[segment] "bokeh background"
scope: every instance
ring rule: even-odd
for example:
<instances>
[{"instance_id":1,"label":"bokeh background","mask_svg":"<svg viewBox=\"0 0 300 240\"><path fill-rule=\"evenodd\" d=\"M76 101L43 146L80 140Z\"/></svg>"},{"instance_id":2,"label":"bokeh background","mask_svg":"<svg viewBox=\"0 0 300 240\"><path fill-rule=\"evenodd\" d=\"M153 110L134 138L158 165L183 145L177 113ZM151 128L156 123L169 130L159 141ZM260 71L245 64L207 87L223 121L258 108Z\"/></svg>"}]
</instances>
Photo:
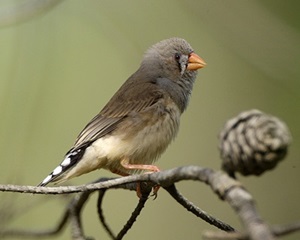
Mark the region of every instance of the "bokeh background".
<instances>
[{"instance_id":1,"label":"bokeh background","mask_svg":"<svg viewBox=\"0 0 300 240\"><path fill-rule=\"evenodd\" d=\"M162 170L184 165L197 165L216 169L220 168L217 136L225 121L242 111L256 108L281 118L290 128L293 138L288 157L273 170L260 177L239 177L256 200L262 217L271 224L289 223L300 219L300 160L300 31L300 2L295 0L284 1L280 0L225 1L219 0L174 0L154 1L140 0L122 1L76 0L54 1L54 5L36 14L31 14L27 7L33 1L1 0L0 5L0 86L0 183L5 184L36 185L60 162L82 128L104 105L123 82L137 69L146 49L157 41L174 36L182 37L189 41L195 50L208 64L206 68L200 70L188 110L183 116L179 136L157 163ZM161 190L157 199L149 202L136 223L125 239L199 239L203 230L214 229L185 210ZM0 225L7 228L42 229L54 227L67 202L66 197L0 193ZM238 219L228 205L217 198L206 185L190 181L177 184L179 190L192 201L206 211L236 227L241 227ZM116 232L123 226L137 202L136 193L119 190L108 191L103 204L108 221ZM86 205L83 215L85 234L99 239L110 239L100 226L96 213L96 194ZM67 184L83 184L104 176L115 176L104 170L100 170L73 180ZM70 239L70 229L66 229L57 239ZM287 240L300 239L300 233L281 238Z\"/></svg>"}]
</instances>

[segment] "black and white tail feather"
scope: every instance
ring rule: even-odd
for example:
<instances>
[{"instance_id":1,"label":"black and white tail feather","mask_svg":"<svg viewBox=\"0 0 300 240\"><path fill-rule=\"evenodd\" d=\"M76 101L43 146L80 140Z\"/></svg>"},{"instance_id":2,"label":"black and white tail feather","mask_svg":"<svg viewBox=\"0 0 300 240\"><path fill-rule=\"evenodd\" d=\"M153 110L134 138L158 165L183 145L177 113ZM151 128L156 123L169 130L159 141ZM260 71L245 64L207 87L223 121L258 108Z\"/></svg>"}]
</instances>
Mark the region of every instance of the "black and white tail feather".
<instances>
[{"instance_id":1,"label":"black and white tail feather","mask_svg":"<svg viewBox=\"0 0 300 240\"><path fill-rule=\"evenodd\" d=\"M67 173L81 160L84 154L87 147L88 146L82 146L82 147L74 149L74 148L69 151L66 155L64 159L60 164L60 165L55 168L38 186L46 186L48 183L53 182L59 182L64 176Z\"/></svg>"}]
</instances>

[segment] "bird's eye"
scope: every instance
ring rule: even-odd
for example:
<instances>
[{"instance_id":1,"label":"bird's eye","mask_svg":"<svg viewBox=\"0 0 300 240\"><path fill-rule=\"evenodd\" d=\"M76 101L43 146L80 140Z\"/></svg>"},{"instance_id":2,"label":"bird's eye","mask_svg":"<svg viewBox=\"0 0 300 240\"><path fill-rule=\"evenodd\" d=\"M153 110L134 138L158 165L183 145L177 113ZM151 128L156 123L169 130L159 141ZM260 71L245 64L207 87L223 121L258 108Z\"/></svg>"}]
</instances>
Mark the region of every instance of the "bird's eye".
<instances>
[{"instance_id":1,"label":"bird's eye","mask_svg":"<svg viewBox=\"0 0 300 240\"><path fill-rule=\"evenodd\" d=\"M175 60L178 61L179 61L180 57L180 54L179 53L175 53Z\"/></svg>"}]
</instances>

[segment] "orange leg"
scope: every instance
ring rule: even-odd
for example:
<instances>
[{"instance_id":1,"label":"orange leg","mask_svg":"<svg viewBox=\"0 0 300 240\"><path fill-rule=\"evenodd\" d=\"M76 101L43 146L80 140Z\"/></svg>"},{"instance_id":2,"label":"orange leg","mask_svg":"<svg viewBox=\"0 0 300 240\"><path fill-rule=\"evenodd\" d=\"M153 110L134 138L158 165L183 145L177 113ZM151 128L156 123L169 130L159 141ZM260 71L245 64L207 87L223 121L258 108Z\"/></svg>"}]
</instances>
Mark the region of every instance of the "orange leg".
<instances>
[{"instance_id":1,"label":"orange leg","mask_svg":"<svg viewBox=\"0 0 300 240\"><path fill-rule=\"evenodd\" d=\"M124 158L126 159L121 160L121 164L125 169L134 170L144 170L149 171L145 173L148 174L155 172L159 172L160 170L157 166L153 165L134 164L130 164L128 159ZM154 186L153 189L153 195L155 199L157 197L157 193L160 187L161 186ZM141 192L140 183L138 183L137 190L137 194L139 198L142 196Z\"/></svg>"},{"instance_id":2,"label":"orange leg","mask_svg":"<svg viewBox=\"0 0 300 240\"><path fill-rule=\"evenodd\" d=\"M148 170L150 172L159 172L160 170L157 166L153 165L134 164L130 164L128 159L124 158L126 159L121 160L121 164L125 169L134 170Z\"/></svg>"}]
</instances>

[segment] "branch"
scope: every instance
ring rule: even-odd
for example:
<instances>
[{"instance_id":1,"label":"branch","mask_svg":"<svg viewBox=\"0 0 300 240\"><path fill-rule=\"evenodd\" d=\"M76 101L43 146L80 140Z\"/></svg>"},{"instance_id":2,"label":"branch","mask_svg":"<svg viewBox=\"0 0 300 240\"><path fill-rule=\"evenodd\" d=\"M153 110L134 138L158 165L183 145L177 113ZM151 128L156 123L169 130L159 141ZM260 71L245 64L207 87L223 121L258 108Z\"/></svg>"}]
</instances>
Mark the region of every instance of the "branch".
<instances>
[{"instance_id":1,"label":"branch","mask_svg":"<svg viewBox=\"0 0 300 240\"><path fill-rule=\"evenodd\" d=\"M159 185L166 189L175 199L187 209L192 212L197 216L214 225L226 231L235 231L232 227L218 220L211 217L188 201L179 194L173 184L179 181L186 180L194 180L203 182L209 185L215 193L217 193L221 199L227 201L240 217L247 231L247 235L252 239L274 239L274 235L270 227L262 220L257 211L252 197L243 187L241 183L230 177L225 173L207 168L202 168L198 166L186 166L149 174L136 175L103 181L86 185L61 187L38 187L26 186L4 185L0 185L0 191L4 191L25 193L48 194L67 194L77 192L83 192L79 196L77 200L80 204L72 211L73 225L74 229L80 229L77 236L83 236L80 218L80 212L90 193L98 190L112 188L120 188L135 189L131 183L138 182L148 182ZM133 221L128 229L132 226Z\"/></svg>"},{"instance_id":2,"label":"branch","mask_svg":"<svg viewBox=\"0 0 300 240\"><path fill-rule=\"evenodd\" d=\"M88 191L76 195L69 204L67 208L67 212L69 213L69 218L71 225L72 240L73 239L80 240L84 240L88 239L84 236L83 229L81 221L81 212L91 193L94 193L89 191Z\"/></svg>"},{"instance_id":3,"label":"branch","mask_svg":"<svg viewBox=\"0 0 300 240\"><path fill-rule=\"evenodd\" d=\"M106 194L106 189L100 189L99 192L97 204L97 210L100 221L103 227L108 234L111 238L112 239L116 239L116 237L112 230L109 226L105 219L104 214L102 208L102 203L104 198L105 192Z\"/></svg>"},{"instance_id":4,"label":"branch","mask_svg":"<svg viewBox=\"0 0 300 240\"><path fill-rule=\"evenodd\" d=\"M249 237L246 233L232 232L229 233L219 232L208 231L203 234L204 239L223 240L234 240L238 239L241 240L245 240L249 239ZM300 222L296 222L296 223L289 224L278 226L273 226L271 230L272 230L273 234L278 237L286 235L300 230Z\"/></svg>"},{"instance_id":5,"label":"branch","mask_svg":"<svg viewBox=\"0 0 300 240\"><path fill-rule=\"evenodd\" d=\"M274 239L275 232L260 218L251 195L243 188L242 184L234 179L230 178L227 174L207 168L202 168L198 166L186 166L160 172L148 174L137 175L108 180L106 179L99 180L100 182L79 186L55 187L40 187L7 185L0 185L0 191L43 194L67 194L77 192L82 192L75 197L69 205L58 226L51 230L45 231L9 231L1 232L2 236L9 235L19 236L21 235L25 237L34 235L37 237L56 234L61 230L69 218L71 219L73 236L77 239L85 239L81 224L80 213L90 194L95 191L100 190L106 190L109 188L121 188L133 190L135 186L134 182L148 182L159 185L166 189L175 199L187 209L197 216L214 225L226 231L235 231L232 227L210 216L179 194L173 184L182 180L194 180L203 182L209 185L215 193L217 193L221 199L227 201L240 217L247 231L244 235L239 235L235 232L230 235L222 235L229 239L238 236L242 239ZM128 223L116 238L112 233L113 239L122 239L133 223L140 212L141 208L145 202L141 201L136 210L138 214L134 213ZM299 230L299 226L297 224L284 231L280 229L283 234ZM103 225L105 221L101 220Z\"/></svg>"},{"instance_id":6,"label":"branch","mask_svg":"<svg viewBox=\"0 0 300 240\"><path fill-rule=\"evenodd\" d=\"M102 189L112 188L116 188L121 185L124 185L130 183L142 181L148 181L148 177L146 176L147 174L145 175L135 175L113 179L110 179L104 182L100 182L83 185L75 186L70 186L48 187L25 186L19 185L4 185L0 184L0 191L5 192L29 193L36 194L50 194L54 195L61 194L67 194L85 192L90 191L94 191Z\"/></svg>"},{"instance_id":7,"label":"branch","mask_svg":"<svg viewBox=\"0 0 300 240\"><path fill-rule=\"evenodd\" d=\"M138 204L127 222L118 234L116 237L115 235L105 220L105 219L102 208L102 204L104 196L106 192L106 189L100 190L99 191L98 201L97 205L98 209L98 215L101 223L104 228L110 237L114 240L119 240L123 238L128 231L133 225L139 215L144 207L146 202L148 199L149 195L151 192L151 186L147 185L144 184L141 189L142 196L139 200ZM130 190L136 190L136 184L131 184L133 185L127 185L126 188Z\"/></svg>"},{"instance_id":8,"label":"branch","mask_svg":"<svg viewBox=\"0 0 300 240\"><path fill-rule=\"evenodd\" d=\"M126 224L124 226L119 233L116 238L116 240L121 240L125 235L128 231L133 225L137 218L140 214L145 205L145 204L148 199L149 194L151 193L151 188L150 191L146 192L142 192L142 195L140 199L139 200L138 204L133 212L130 217Z\"/></svg>"},{"instance_id":9,"label":"branch","mask_svg":"<svg viewBox=\"0 0 300 240\"><path fill-rule=\"evenodd\" d=\"M211 216L207 213L196 206L191 202L189 201L177 191L175 185L171 185L171 186L164 189L180 204L189 211L193 213L195 215L199 217L208 223L215 226L224 231L229 232L235 231L236 230L229 225Z\"/></svg>"}]
</instances>

